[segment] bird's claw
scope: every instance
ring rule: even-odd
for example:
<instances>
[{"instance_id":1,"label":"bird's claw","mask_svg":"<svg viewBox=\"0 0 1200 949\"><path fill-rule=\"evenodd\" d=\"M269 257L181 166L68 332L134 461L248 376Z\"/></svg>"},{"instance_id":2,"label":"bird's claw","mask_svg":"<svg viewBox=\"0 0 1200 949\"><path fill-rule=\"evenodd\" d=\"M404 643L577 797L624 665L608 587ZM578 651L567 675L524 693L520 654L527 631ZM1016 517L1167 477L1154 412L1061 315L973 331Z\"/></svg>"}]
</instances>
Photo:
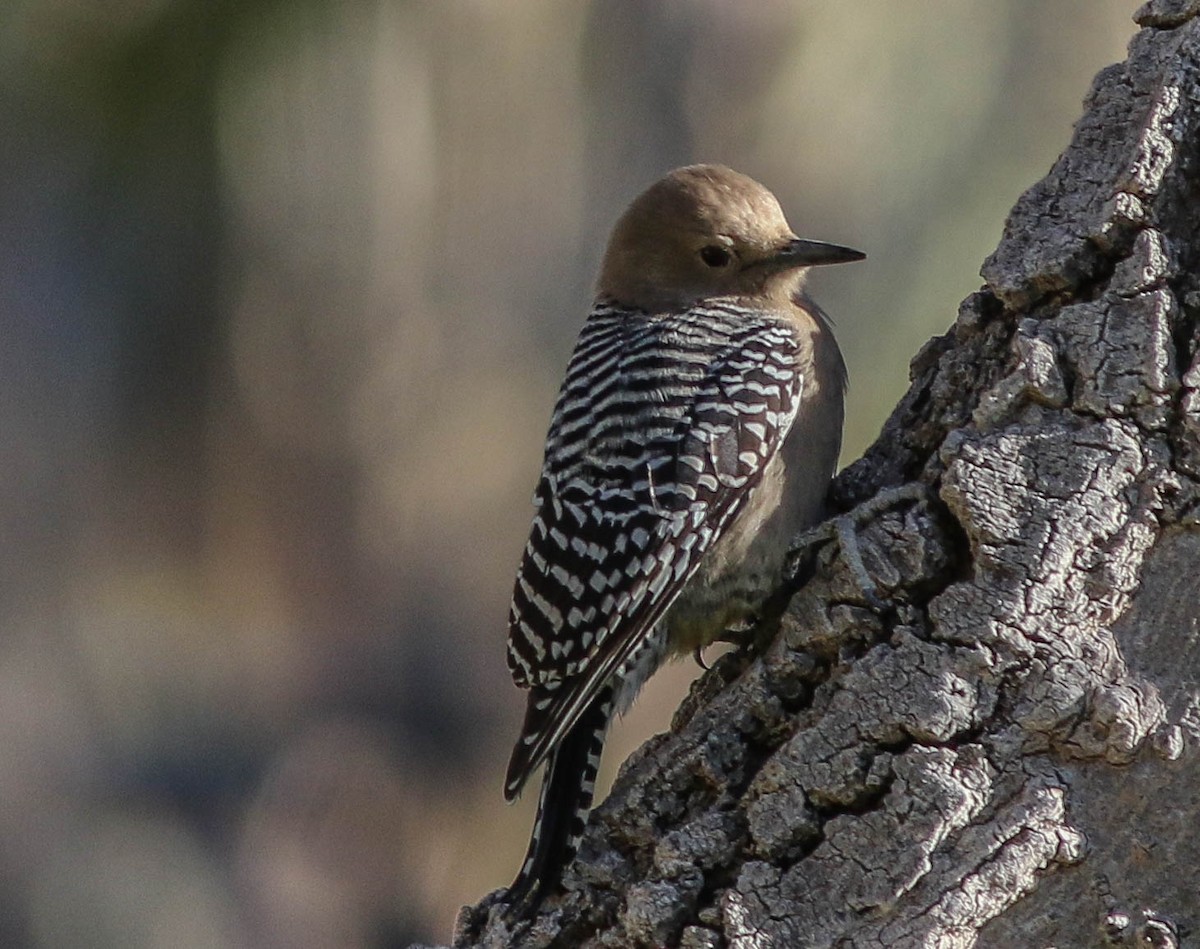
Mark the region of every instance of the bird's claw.
<instances>
[{"instance_id":1,"label":"bird's claw","mask_svg":"<svg viewBox=\"0 0 1200 949\"><path fill-rule=\"evenodd\" d=\"M910 483L887 489L846 513L835 517L802 535L798 542L801 558L812 549L836 540L844 562L855 582L863 600L874 612L883 612L889 609L889 603L881 594L878 586L865 565L857 536L858 530L879 513L902 502L919 500L925 497L926 489L918 483Z\"/></svg>"}]
</instances>

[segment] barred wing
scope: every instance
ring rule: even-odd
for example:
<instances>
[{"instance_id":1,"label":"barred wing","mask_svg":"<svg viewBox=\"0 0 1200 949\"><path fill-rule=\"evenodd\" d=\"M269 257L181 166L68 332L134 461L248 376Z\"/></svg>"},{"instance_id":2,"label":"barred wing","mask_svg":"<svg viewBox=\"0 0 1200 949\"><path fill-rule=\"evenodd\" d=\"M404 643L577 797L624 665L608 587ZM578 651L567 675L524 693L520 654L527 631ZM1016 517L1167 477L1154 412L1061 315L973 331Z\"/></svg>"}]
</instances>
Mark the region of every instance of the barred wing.
<instances>
[{"instance_id":1,"label":"barred wing","mask_svg":"<svg viewBox=\"0 0 1200 949\"><path fill-rule=\"evenodd\" d=\"M517 685L532 688L525 725L510 762L505 794L511 798L577 720L604 685L635 662L658 622L760 480L795 419L802 387L796 335L773 314L714 304L679 314L653 315L601 305L592 313L575 349L552 421L543 472L535 493L535 520L518 572L510 614L508 662Z\"/></svg>"}]
</instances>

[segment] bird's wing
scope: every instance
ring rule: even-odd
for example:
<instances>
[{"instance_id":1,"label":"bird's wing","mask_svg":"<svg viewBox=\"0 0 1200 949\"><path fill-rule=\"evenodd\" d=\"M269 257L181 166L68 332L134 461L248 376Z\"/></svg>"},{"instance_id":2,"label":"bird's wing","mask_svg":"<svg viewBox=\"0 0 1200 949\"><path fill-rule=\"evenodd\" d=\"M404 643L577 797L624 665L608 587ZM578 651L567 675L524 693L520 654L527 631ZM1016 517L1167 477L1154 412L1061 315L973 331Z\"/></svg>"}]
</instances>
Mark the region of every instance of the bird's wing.
<instances>
[{"instance_id":1,"label":"bird's wing","mask_svg":"<svg viewBox=\"0 0 1200 949\"><path fill-rule=\"evenodd\" d=\"M702 313L651 315L598 305L580 336L553 417L542 475L535 493L536 518L517 575L510 615L508 662L517 685L532 689L525 725L510 762L505 794L511 799L609 680L629 663L758 482L794 422L804 380L797 369L797 339L790 328L774 316L730 305L708 304Z\"/></svg>"}]
</instances>

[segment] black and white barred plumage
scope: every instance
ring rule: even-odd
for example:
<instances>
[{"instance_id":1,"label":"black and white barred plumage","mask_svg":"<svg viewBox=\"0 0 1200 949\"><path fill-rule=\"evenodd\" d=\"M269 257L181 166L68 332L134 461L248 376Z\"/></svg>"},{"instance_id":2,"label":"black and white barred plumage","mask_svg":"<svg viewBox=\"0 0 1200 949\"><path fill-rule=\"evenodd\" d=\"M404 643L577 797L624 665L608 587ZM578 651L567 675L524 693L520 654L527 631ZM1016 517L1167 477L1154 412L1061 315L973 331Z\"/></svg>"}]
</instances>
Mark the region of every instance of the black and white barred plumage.
<instances>
[{"instance_id":1,"label":"black and white barred plumage","mask_svg":"<svg viewBox=\"0 0 1200 949\"><path fill-rule=\"evenodd\" d=\"M592 312L577 342L551 422L543 470L535 495L536 515L518 572L510 614L508 662L517 685L530 689L527 716L508 769L504 793L512 800L538 765L549 759L533 841L511 896L525 897L573 856L589 809L603 737L613 711L623 709L666 654L664 615L753 492L793 423L805 381L800 368L801 339L784 315L750 309L731 301L713 300L678 312L648 313L601 301Z\"/></svg>"},{"instance_id":2,"label":"black and white barred plumage","mask_svg":"<svg viewBox=\"0 0 1200 949\"><path fill-rule=\"evenodd\" d=\"M525 721L506 775L505 794L511 801L542 762L546 767L532 839L523 867L507 895L509 920L529 916L557 884L583 833L607 726L668 655L691 652L755 616L776 586L791 538L820 519L841 440L846 369L827 321L802 290L809 267L863 259L858 250L796 237L773 195L756 181L720 165L695 165L673 170L637 197L616 222L601 265L596 304L578 340L552 419L535 505L535 520L517 575L510 616L508 662L516 684L529 690Z\"/></svg>"}]
</instances>

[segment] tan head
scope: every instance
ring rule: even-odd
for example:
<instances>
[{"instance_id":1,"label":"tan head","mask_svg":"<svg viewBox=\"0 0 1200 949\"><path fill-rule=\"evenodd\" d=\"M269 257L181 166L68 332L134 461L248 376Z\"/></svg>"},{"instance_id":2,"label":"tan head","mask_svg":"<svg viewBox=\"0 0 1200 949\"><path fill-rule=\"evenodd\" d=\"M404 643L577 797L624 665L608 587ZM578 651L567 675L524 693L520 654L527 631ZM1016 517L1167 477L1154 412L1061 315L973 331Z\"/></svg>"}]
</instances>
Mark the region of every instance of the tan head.
<instances>
[{"instance_id":1,"label":"tan head","mask_svg":"<svg viewBox=\"0 0 1200 949\"><path fill-rule=\"evenodd\" d=\"M835 245L797 239L773 194L753 179L720 165L694 165L673 170L636 198L615 225L602 265L597 293L622 304L652 311L685 307L703 299L732 296L761 298L765 304L786 302L799 289L806 267L863 259L863 253Z\"/></svg>"}]
</instances>

